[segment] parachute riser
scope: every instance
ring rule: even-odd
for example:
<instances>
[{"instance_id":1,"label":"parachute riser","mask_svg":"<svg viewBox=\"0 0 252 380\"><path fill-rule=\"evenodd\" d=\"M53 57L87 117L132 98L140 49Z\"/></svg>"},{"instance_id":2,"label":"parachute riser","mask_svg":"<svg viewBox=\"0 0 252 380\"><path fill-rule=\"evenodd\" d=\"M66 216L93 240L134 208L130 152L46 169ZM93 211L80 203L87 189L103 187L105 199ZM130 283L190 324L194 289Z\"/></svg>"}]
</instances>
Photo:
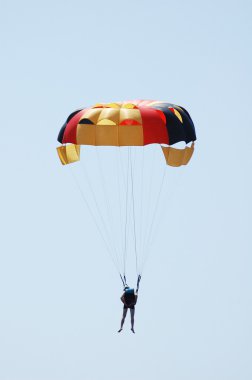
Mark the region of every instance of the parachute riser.
<instances>
[{"instance_id":1,"label":"parachute riser","mask_svg":"<svg viewBox=\"0 0 252 380\"><path fill-rule=\"evenodd\" d=\"M125 274L123 277L120 273L120 277L123 284L123 288L125 289L125 287L128 287L126 278ZM138 275L136 290L136 294L138 292L141 279L141 275Z\"/></svg>"},{"instance_id":2,"label":"parachute riser","mask_svg":"<svg viewBox=\"0 0 252 380\"><path fill-rule=\"evenodd\" d=\"M120 273L120 277L121 279L123 284L123 288L125 288L127 285L128 287L127 282L125 274L123 277Z\"/></svg>"}]
</instances>

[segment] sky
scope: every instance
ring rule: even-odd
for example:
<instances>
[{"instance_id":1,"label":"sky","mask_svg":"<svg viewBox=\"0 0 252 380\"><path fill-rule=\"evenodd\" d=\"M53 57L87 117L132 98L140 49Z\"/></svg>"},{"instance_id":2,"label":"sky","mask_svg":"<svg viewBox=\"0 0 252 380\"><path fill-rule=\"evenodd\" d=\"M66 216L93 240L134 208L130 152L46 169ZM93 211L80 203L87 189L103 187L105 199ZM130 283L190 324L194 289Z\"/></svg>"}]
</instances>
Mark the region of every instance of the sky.
<instances>
[{"instance_id":1,"label":"sky","mask_svg":"<svg viewBox=\"0 0 252 380\"><path fill-rule=\"evenodd\" d=\"M0 91L2 114L0 147L1 173L0 334L0 380L149 380L155 378L162 380L250 380L252 376L252 358L251 199L252 187L251 128L252 6L250 1L139 1L118 2L114 1L24 1L1 2L0 29L1 34ZM165 184L153 245L143 275L136 312L135 336L131 332L128 317L123 333L117 334L122 311L120 278L105 250L104 244L68 170L60 164L56 154L57 134L66 117L75 109L97 103L137 98L166 100L185 107L191 115L197 131L195 154L187 167L168 175L174 188L173 194L168 196L169 182ZM91 172L98 168L90 158L86 164ZM146 164L152 164L146 152Z\"/></svg>"}]
</instances>

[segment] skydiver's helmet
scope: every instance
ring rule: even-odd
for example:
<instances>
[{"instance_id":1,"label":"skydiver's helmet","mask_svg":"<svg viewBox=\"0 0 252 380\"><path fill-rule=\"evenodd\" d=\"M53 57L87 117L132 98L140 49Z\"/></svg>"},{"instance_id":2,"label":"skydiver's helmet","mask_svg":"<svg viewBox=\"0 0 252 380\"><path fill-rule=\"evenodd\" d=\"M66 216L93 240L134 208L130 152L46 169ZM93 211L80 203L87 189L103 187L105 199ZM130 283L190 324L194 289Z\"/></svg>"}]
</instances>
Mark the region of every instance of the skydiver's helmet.
<instances>
[{"instance_id":1,"label":"skydiver's helmet","mask_svg":"<svg viewBox=\"0 0 252 380\"><path fill-rule=\"evenodd\" d=\"M127 294L134 294L134 288L131 288L127 286L127 287L124 288L124 292Z\"/></svg>"}]
</instances>

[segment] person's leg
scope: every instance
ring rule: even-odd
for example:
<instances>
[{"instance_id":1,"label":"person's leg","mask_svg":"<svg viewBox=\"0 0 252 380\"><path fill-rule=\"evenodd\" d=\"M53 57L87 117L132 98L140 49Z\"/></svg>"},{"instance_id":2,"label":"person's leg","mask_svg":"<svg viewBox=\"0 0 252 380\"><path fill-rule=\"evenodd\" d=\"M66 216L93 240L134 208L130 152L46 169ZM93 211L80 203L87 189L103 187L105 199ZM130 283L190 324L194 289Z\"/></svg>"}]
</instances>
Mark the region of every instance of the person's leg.
<instances>
[{"instance_id":1,"label":"person's leg","mask_svg":"<svg viewBox=\"0 0 252 380\"><path fill-rule=\"evenodd\" d=\"M123 328L123 326L127 313L128 308L124 307L123 310L123 314L121 322L121 326L118 332L121 332Z\"/></svg>"},{"instance_id":2,"label":"person's leg","mask_svg":"<svg viewBox=\"0 0 252 380\"><path fill-rule=\"evenodd\" d=\"M135 333L134 328L134 320L135 308L131 308L133 309L130 309L131 317L131 330L134 334Z\"/></svg>"}]
</instances>

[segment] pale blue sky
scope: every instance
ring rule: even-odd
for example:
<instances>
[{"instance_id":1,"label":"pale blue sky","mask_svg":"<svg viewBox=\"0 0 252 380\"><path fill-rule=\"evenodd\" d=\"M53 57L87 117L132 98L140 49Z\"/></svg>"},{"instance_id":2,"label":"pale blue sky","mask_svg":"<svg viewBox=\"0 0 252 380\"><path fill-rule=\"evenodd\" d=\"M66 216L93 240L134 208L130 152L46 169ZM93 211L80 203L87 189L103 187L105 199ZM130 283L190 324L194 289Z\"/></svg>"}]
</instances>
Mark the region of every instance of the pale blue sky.
<instances>
[{"instance_id":1,"label":"pale blue sky","mask_svg":"<svg viewBox=\"0 0 252 380\"><path fill-rule=\"evenodd\" d=\"M251 217L252 169L251 146L251 69L252 65L251 34L252 3L248 1L129 1L125 2L107 1L24 1L1 2L1 41L1 176L0 339L0 380L203 380L250 380L252 376ZM96 103L130 98L161 99L184 106L190 113L195 123L198 139L194 158L179 180L173 201L165 205L158 233L143 279L136 315L136 335L131 334L128 319L122 336L117 334L122 308L120 303L121 287L116 271L104 251L104 245L81 202L81 198L68 173L59 163L55 151L57 133L68 114L78 107Z\"/></svg>"}]
</instances>

